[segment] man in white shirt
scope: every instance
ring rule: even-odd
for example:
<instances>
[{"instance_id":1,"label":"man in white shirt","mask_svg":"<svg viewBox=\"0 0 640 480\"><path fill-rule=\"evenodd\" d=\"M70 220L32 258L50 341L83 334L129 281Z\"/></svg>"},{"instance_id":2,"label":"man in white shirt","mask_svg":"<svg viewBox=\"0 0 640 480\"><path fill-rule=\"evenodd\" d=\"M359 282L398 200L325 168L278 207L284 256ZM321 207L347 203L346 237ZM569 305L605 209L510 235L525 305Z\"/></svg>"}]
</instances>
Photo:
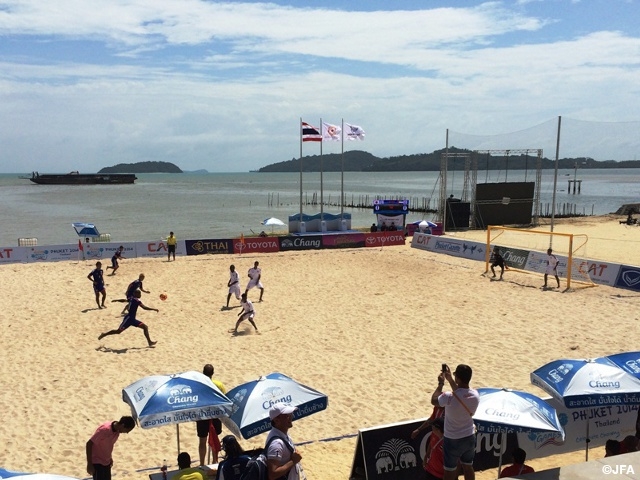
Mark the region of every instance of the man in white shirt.
<instances>
[{"instance_id":1,"label":"man in white shirt","mask_svg":"<svg viewBox=\"0 0 640 480\"><path fill-rule=\"evenodd\" d=\"M246 293L242 293L241 300L242 311L238 314L239 318L236 323L235 328L233 332L234 336L238 334L238 328L242 321L246 319L249 321L254 328L257 333L258 329L254 321L255 313L254 308L252 302L247 299Z\"/></svg>"},{"instance_id":2,"label":"man in white shirt","mask_svg":"<svg viewBox=\"0 0 640 480\"><path fill-rule=\"evenodd\" d=\"M554 275L557 283L557 287L560 288L560 281L557 273L558 261L557 257L552 254L552 250L550 247L547 251L547 264L544 276L544 283L543 288L547 288L547 278L549 274Z\"/></svg>"},{"instance_id":3,"label":"man in white shirt","mask_svg":"<svg viewBox=\"0 0 640 480\"><path fill-rule=\"evenodd\" d=\"M292 427L293 414L297 408L292 406L281 403L277 403L270 408L269 415L273 427L269 433L266 440L267 450L266 452L268 476L269 480L276 480L284 477L288 480L307 480L300 463L302 458L288 434L288 430Z\"/></svg>"},{"instance_id":4,"label":"man in white shirt","mask_svg":"<svg viewBox=\"0 0 640 480\"><path fill-rule=\"evenodd\" d=\"M247 294L249 290L255 287L259 288L260 291L259 302L262 302L263 292L264 294L264 289L263 285L260 280L261 278L261 270L259 267L259 262L255 260L254 267L248 270L248 276L250 280L247 285L246 289L244 293Z\"/></svg>"},{"instance_id":5,"label":"man in white shirt","mask_svg":"<svg viewBox=\"0 0 640 480\"><path fill-rule=\"evenodd\" d=\"M227 297L226 306L227 310L229 307L229 302L232 294L235 294L237 300L241 300L241 293L239 281L239 276L237 271L235 271L235 266L230 264L230 278L228 282L228 288L229 288Z\"/></svg>"},{"instance_id":6,"label":"man in white shirt","mask_svg":"<svg viewBox=\"0 0 640 480\"><path fill-rule=\"evenodd\" d=\"M479 405L479 393L468 386L472 376L472 370L470 366L462 364L458 365L453 375L447 365L443 363L443 368L438 378L438 386L434 392L431 400L432 404L445 408L444 437L444 467L445 473L444 480L456 480L459 461L462 467L465 480L475 480L473 465L476 443L474 422L472 417ZM445 379L449 382L452 392L442 392Z\"/></svg>"}]
</instances>

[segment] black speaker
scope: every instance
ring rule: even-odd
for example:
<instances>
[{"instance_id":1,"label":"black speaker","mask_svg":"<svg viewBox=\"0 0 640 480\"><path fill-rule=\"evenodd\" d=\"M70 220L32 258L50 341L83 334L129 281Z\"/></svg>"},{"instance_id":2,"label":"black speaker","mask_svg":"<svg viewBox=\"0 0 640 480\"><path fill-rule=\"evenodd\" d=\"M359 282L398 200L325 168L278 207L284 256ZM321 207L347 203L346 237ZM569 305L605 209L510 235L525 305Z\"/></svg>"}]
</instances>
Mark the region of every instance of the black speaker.
<instances>
[{"instance_id":1,"label":"black speaker","mask_svg":"<svg viewBox=\"0 0 640 480\"><path fill-rule=\"evenodd\" d=\"M468 202L453 201L447 200L446 213L445 230L448 231L462 229L469 229L470 213L470 203Z\"/></svg>"}]
</instances>

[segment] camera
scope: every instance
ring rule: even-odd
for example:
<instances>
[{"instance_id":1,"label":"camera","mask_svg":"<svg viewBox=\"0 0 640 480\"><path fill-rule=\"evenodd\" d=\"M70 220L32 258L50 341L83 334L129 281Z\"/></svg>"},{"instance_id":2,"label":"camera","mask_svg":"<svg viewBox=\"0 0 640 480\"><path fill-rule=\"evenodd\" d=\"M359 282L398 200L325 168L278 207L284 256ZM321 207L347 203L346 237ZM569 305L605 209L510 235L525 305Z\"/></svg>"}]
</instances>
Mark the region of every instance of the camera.
<instances>
[{"instance_id":1,"label":"camera","mask_svg":"<svg viewBox=\"0 0 640 480\"><path fill-rule=\"evenodd\" d=\"M443 373L446 372L447 368L447 364L445 363L443 363L442 366L442 371Z\"/></svg>"}]
</instances>

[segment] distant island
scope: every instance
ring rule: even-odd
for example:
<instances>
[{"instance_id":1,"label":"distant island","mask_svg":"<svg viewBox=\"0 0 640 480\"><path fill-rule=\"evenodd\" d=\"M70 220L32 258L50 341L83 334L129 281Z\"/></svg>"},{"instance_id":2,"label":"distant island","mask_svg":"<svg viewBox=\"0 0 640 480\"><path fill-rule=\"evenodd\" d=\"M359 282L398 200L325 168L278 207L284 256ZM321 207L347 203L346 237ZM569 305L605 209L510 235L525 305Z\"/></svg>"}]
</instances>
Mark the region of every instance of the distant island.
<instances>
[{"instance_id":1,"label":"distant island","mask_svg":"<svg viewBox=\"0 0 640 480\"><path fill-rule=\"evenodd\" d=\"M114 166L102 168L98 173L106 173L110 174L115 173L184 173L179 167L172 163L168 162L148 161L140 162L128 164L118 164Z\"/></svg>"},{"instance_id":2,"label":"distant island","mask_svg":"<svg viewBox=\"0 0 640 480\"><path fill-rule=\"evenodd\" d=\"M445 152L445 148L429 153L395 156L383 158L377 157L368 152L356 150L344 152L344 162L340 154L326 154L322 156L322 170L326 172L340 172L344 163L344 171L359 172L440 171L441 165L441 155ZM494 156L486 154L477 154L477 164L479 170L536 169L537 153L533 151L528 155ZM630 168L640 168L640 161L635 160L619 161L597 161L588 157L558 159L558 165L559 169L572 169L576 167L584 169ZM300 172L300 158L294 158L290 160L271 164L256 170L260 172ZM302 171L307 172L320 172L321 157L317 155L302 157ZM464 160L460 158L451 158L447 170L464 170ZM542 158L541 165L542 169L550 169L555 168L555 160ZM473 151L452 147L448 149L449 154L470 153Z\"/></svg>"}]
</instances>

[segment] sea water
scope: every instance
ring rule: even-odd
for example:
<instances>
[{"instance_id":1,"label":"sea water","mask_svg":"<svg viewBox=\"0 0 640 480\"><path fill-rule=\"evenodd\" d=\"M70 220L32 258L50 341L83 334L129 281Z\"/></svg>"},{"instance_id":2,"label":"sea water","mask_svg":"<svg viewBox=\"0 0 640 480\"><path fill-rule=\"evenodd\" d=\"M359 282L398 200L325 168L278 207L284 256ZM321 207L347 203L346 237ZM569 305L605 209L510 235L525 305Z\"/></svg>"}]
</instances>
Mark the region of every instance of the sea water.
<instances>
[{"instance_id":1,"label":"sea water","mask_svg":"<svg viewBox=\"0 0 640 480\"><path fill-rule=\"evenodd\" d=\"M138 180L132 185L47 186L34 184L16 174L0 174L0 246L16 246L19 238L37 238L39 245L72 243L78 240L71 224L75 222L94 223L100 232L110 234L113 242L162 239L172 230L180 239L195 238L217 239L256 234L263 230L271 234L271 228L262 226L260 222L269 217L276 217L287 223L289 216L300 212L300 173L251 173L161 174L138 174ZM303 173L302 180L303 213L320 214L320 205L308 205L314 198L332 204L323 206L324 213L341 214L339 203L340 191L344 191L347 204L371 203L376 198L409 198L414 206L428 201L431 208L436 208L440 191L440 172L379 172L373 173L351 172L328 172ZM623 203L640 203L640 169L617 169L571 170L558 171L556 195L557 214L561 214L564 204L571 204L576 213L589 215L615 212ZM479 171L477 175L477 182L535 181L535 171ZM550 212L553 193L554 170L543 170L541 180L541 213ZM344 212L352 214L352 228L367 227L376 221L372 208L345 208ZM446 193L460 197L465 176L462 171L448 171ZM434 220L436 214L414 212L407 216L407 222L424 219ZM582 180L580 195L568 192L568 180ZM286 227L279 227L273 233L286 233Z\"/></svg>"}]
</instances>

